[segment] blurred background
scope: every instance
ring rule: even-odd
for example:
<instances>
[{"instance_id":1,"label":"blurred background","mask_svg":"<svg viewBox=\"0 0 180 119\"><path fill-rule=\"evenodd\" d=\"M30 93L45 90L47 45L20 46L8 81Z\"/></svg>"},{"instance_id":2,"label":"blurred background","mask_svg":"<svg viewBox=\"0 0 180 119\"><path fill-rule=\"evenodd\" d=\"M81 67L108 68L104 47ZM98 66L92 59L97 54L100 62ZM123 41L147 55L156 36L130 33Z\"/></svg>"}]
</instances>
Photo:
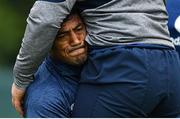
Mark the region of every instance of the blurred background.
<instances>
[{"instance_id":1,"label":"blurred background","mask_svg":"<svg viewBox=\"0 0 180 119\"><path fill-rule=\"evenodd\" d=\"M0 96L1 94L0 101L0 118L18 118L19 116L11 105L11 85L13 81L12 74L12 70L16 57L17 54L19 50L24 32L26 24L26 19L31 8L35 0L0 0Z\"/></svg>"}]
</instances>

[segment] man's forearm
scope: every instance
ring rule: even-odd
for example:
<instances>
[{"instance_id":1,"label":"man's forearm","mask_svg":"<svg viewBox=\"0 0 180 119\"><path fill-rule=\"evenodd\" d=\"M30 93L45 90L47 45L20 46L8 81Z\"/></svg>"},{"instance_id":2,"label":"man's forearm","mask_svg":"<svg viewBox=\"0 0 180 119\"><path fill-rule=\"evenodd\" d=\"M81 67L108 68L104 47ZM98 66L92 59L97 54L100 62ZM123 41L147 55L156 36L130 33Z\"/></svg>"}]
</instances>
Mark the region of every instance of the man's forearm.
<instances>
[{"instance_id":1,"label":"man's forearm","mask_svg":"<svg viewBox=\"0 0 180 119\"><path fill-rule=\"evenodd\" d=\"M38 67L44 59L47 54L49 51L52 45L56 35L64 18L69 14L76 0L50 0L44 1L46 0L36 1L34 5L31 10L31 11L27 20L27 24L22 44L18 55L16 61L13 71L14 77L14 82L18 88L26 88L33 79L33 76L35 72L36 72Z\"/></svg>"}]
</instances>

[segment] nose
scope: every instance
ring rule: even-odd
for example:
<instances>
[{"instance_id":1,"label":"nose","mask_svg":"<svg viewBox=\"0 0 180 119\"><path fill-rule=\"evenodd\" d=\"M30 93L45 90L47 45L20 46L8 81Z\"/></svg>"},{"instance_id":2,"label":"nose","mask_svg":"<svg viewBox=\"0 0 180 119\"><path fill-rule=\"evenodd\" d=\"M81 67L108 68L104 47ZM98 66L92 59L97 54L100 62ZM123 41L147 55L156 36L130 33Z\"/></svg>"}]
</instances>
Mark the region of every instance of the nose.
<instances>
[{"instance_id":1,"label":"nose","mask_svg":"<svg viewBox=\"0 0 180 119\"><path fill-rule=\"evenodd\" d=\"M77 34L73 31L71 31L70 34L70 45L72 46L76 46L81 44L81 41Z\"/></svg>"}]
</instances>

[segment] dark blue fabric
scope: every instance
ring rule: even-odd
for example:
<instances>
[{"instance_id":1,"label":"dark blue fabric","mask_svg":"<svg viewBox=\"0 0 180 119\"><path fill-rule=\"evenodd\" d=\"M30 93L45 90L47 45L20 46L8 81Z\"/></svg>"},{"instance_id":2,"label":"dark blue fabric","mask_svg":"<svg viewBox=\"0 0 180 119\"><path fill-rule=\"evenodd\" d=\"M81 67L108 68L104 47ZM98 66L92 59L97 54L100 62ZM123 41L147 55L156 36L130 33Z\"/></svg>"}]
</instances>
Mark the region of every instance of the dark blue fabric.
<instances>
[{"instance_id":1,"label":"dark blue fabric","mask_svg":"<svg viewBox=\"0 0 180 119\"><path fill-rule=\"evenodd\" d=\"M174 25L176 20L180 15L180 0L166 0L167 2L167 9L169 16L168 26L170 33L171 38L172 36L172 40L174 40L174 45L175 43L176 48L180 55L180 34L176 29Z\"/></svg>"},{"instance_id":2,"label":"dark blue fabric","mask_svg":"<svg viewBox=\"0 0 180 119\"><path fill-rule=\"evenodd\" d=\"M115 47L99 48L91 49L89 54L89 58L85 67L82 72L82 80L79 87L76 100L75 105L73 112L73 117L138 117L176 117L180 116L180 79L179 81L180 73L180 61L177 51L162 46L160 47L145 46L137 47L125 47L117 46Z\"/></svg>"},{"instance_id":3,"label":"dark blue fabric","mask_svg":"<svg viewBox=\"0 0 180 119\"><path fill-rule=\"evenodd\" d=\"M77 5L81 12L82 11L88 9L93 9L102 5L111 1L113 0L85 0L83 1L77 1L76 5Z\"/></svg>"},{"instance_id":4,"label":"dark blue fabric","mask_svg":"<svg viewBox=\"0 0 180 119\"><path fill-rule=\"evenodd\" d=\"M108 83L119 82L119 80L118 79L122 77L120 75L116 75L120 72L122 72L127 71L122 68L121 68L118 70L112 70L112 68L118 69L118 67L121 67L125 65L126 62L127 63L131 62L135 62L134 61L133 59L130 59L129 55L132 55L132 53L135 53L130 51L135 48L144 49L149 48L147 49L156 50L173 50L173 48L161 45L141 44L131 44L133 45L115 46L109 47L93 46L89 46L89 55L87 64L85 64L84 68L81 74L81 81L79 82L88 83ZM140 59L134 59L137 60L141 60L136 62L141 64L137 64L137 68L138 66L142 66L141 62L143 61L144 63L144 59L138 58ZM125 63L118 63L119 62L121 62L122 59L122 62L126 61L125 62ZM107 75L110 71L111 73L111 75ZM115 57L116 60L117 58L117 61L113 61ZM115 77L111 78L112 74ZM132 72L135 74L138 72ZM144 72L142 72L142 75L144 75ZM140 72L139 70L138 73ZM117 54L118 52L118 56ZM104 68L105 66L105 70Z\"/></svg>"},{"instance_id":5,"label":"dark blue fabric","mask_svg":"<svg viewBox=\"0 0 180 119\"><path fill-rule=\"evenodd\" d=\"M56 2L56 3L60 2L64 2L66 0L37 0L39 1L43 1L52 2Z\"/></svg>"},{"instance_id":6,"label":"dark blue fabric","mask_svg":"<svg viewBox=\"0 0 180 119\"><path fill-rule=\"evenodd\" d=\"M32 118L45 118L49 117L54 118L54 117L58 118L63 117L70 117L71 113L71 107L74 102L75 96L76 91L81 70L81 67L75 67L59 62L61 61L52 60L49 56L42 64L39 68L35 76L35 79L33 83L28 87L27 92L25 98L25 106L24 104L25 110L25 117Z\"/></svg>"}]
</instances>

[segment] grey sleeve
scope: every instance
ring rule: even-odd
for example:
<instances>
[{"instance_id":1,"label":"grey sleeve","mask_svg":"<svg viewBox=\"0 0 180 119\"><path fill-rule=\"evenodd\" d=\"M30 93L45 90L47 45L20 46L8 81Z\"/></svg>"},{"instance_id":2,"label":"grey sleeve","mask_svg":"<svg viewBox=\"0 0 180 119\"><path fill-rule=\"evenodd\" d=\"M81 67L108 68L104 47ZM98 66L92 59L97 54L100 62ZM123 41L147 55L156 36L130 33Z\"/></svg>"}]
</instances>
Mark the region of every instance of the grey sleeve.
<instances>
[{"instance_id":1,"label":"grey sleeve","mask_svg":"<svg viewBox=\"0 0 180 119\"><path fill-rule=\"evenodd\" d=\"M23 40L22 41L21 47L17 56L13 71L13 74L14 82L17 87L25 89L33 80L33 76L39 66L49 51L52 45L61 23L62 23L64 18L69 14L72 8L76 1L77 0L65 0L62 2L56 2L40 1L36 1L33 6L27 19L27 24Z\"/></svg>"}]
</instances>

